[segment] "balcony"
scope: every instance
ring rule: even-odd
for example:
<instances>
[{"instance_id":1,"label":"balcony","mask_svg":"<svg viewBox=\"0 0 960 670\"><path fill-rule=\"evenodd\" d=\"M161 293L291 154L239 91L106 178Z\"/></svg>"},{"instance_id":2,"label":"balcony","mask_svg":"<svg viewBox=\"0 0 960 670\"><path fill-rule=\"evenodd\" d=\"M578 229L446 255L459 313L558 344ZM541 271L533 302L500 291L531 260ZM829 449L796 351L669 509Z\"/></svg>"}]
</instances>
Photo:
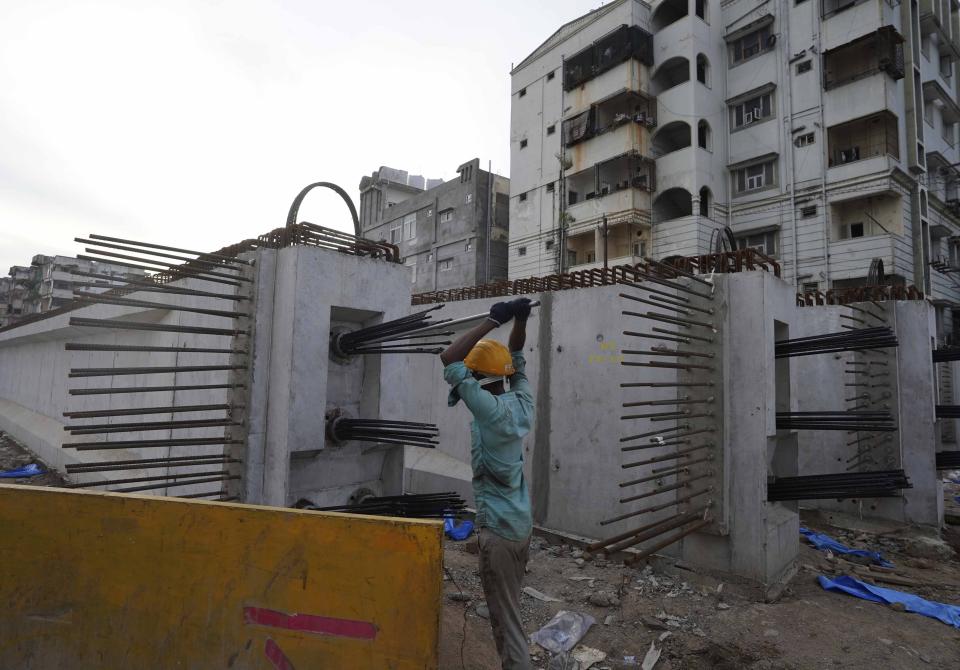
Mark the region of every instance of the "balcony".
<instances>
[{"instance_id":1,"label":"balcony","mask_svg":"<svg viewBox=\"0 0 960 670\"><path fill-rule=\"evenodd\" d=\"M884 0L820 0L824 20L822 26L822 43L825 51L831 50L869 33L873 33L882 27L898 24L899 6L893 7Z\"/></svg>"},{"instance_id":2,"label":"balcony","mask_svg":"<svg viewBox=\"0 0 960 670\"><path fill-rule=\"evenodd\" d=\"M883 112L835 126L828 127L828 145L829 167L833 168L871 159L889 157L899 160L899 130L896 116L888 112Z\"/></svg>"},{"instance_id":3,"label":"balcony","mask_svg":"<svg viewBox=\"0 0 960 670\"><path fill-rule=\"evenodd\" d=\"M885 26L877 31L824 53L824 86L828 90L877 73L884 73L895 81L904 78L904 67L903 38L892 26Z\"/></svg>"},{"instance_id":4,"label":"balcony","mask_svg":"<svg viewBox=\"0 0 960 670\"><path fill-rule=\"evenodd\" d=\"M565 118L588 110L600 101L608 100L624 92L630 92L646 96L650 91L649 70L638 61L631 59L591 79L564 95Z\"/></svg>"},{"instance_id":5,"label":"balcony","mask_svg":"<svg viewBox=\"0 0 960 670\"><path fill-rule=\"evenodd\" d=\"M922 86L924 102L935 106L940 112L943 121L948 124L952 124L960 121L960 106L953 95L937 80L925 81Z\"/></svg>"},{"instance_id":6,"label":"balcony","mask_svg":"<svg viewBox=\"0 0 960 670\"><path fill-rule=\"evenodd\" d=\"M658 96L671 89L690 80L690 61L686 57L680 56L676 56L665 61L658 66L651 79L651 89L654 94Z\"/></svg>"},{"instance_id":7,"label":"balcony","mask_svg":"<svg viewBox=\"0 0 960 670\"><path fill-rule=\"evenodd\" d=\"M568 202L566 212L573 220L572 225L576 227L601 219L605 214L608 218L618 215L633 213L640 218L649 218L648 214L651 204L651 191L655 189L655 167L653 162L636 154L624 154L567 177L566 188Z\"/></svg>"},{"instance_id":8,"label":"balcony","mask_svg":"<svg viewBox=\"0 0 960 670\"><path fill-rule=\"evenodd\" d=\"M653 44L651 35L637 26L624 25L586 48L566 59L564 63L564 90L568 92L626 61L633 59L647 65L653 65Z\"/></svg>"},{"instance_id":9,"label":"balcony","mask_svg":"<svg viewBox=\"0 0 960 670\"><path fill-rule=\"evenodd\" d=\"M594 225L590 230L570 234L567 239L567 259L571 270L583 270L603 267L604 249L606 249L607 263L609 267L627 264L633 265L641 261L649 246L649 228L634 222L611 223L608 218L607 232L605 241L602 227Z\"/></svg>"},{"instance_id":10,"label":"balcony","mask_svg":"<svg viewBox=\"0 0 960 670\"><path fill-rule=\"evenodd\" d=\"M570 172L578 172L592 165L625 153L647 153L649 129L655 126L654 101L630 91L621 91L620 93L563 122L563 140L567 149L566 156L572 160Z\"/></svg>"},{"instance_id":11,"label":"balcony","mask_svg":"<svg viewBox=\"0 0 960 670\"><path fill-rule=\"evenodd\" d=\"M652 30L657 33L689 15L689 11L688 0L662 0L656 7L653 12L650 19L650 25Z\"/></svg>"}]
</instances>

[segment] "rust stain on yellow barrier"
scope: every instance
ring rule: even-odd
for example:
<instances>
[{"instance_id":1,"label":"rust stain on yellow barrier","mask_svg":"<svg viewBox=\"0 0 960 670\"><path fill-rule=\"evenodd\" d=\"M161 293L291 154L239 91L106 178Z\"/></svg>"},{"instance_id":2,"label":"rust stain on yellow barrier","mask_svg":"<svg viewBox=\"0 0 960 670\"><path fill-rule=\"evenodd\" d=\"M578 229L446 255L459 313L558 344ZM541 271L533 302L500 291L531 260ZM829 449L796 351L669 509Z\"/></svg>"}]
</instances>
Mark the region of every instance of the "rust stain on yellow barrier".
<instances>
[{"instance_id":1,"label":"rust stain on yellow barrier","mask_svg":"<svg viewBox=\"0 0 960 670\"><path fill-rule=\"evenodd\" d=\"M87 668L372 669L436 668L442 586L442 523L48 488L0 485L0 668Z\"/></svg>"}]
</instances>

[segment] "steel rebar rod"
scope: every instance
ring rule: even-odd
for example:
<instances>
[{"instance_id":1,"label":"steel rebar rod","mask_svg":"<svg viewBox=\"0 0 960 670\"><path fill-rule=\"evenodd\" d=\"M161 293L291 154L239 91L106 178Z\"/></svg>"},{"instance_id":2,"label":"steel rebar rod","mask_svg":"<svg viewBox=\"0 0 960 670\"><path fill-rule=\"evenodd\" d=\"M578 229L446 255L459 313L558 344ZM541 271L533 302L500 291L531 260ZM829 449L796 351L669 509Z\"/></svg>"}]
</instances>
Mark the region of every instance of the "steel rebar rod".
<instances>
[{"instance_id":1,"label":"steel rebar rod","mask_svg":"<svg viewBox=\"0 0 960 670\"><path fill-rule=\"evenodd\" d=\"M137 367L123 368L71 368L68 374L68 378L83 378L94 377L163 374L193 372L223 371L247 369L247 365L204 365L202 366Z\"/></svg>"},{"instance_id":2,"label":"steel rebar rod","mask_svg":"<svg viewBox=\"0 0 960 670\"><path fill-rule=\"evenodd\" d=\"M711 485L707 487L668 502L644 508L620 515L600 522L599 525L606 525L629 518L659 511L682 504L698 497L708 494L714 489Z\"/></svg>"},{"instance_id":3,"label":"steel rebar rod","mask_svg":"<svg viewBox=\"0 0 960 670\"><path fill-rule=\"evenodd\" d=\"M653 449L663 446L667 446L676 443L672 442L658 441L656 437L650 440L650 444L644 445L636 445L625 447L621 447L622 452ZM705 428L702 429L684 432L674 435L666 435L661 439L670 440L674 440L680 438L685 438L693 435L707 433L716 433L716 428ZM620 442L627 441L628 438L621 438ZM657 434L659 431L653 431L653 434Z\"/></svg>"},{"instance_id":4,"label":"steel rebar rod","mask_svg":"<svg viewBox=\"0 0 960 670\"><path fill-rule=\"evenodd\" d=\"M676 383L652 382L633 382L629 383L621 383L620 388L635 388L639 387L660 388L692 388L715 387L715 382Z\"/></svg>"},{"instance_id":5,"label":"steel rebar rod","mask_svg":"<svg viewBox=\"0 0 960 670\"><path fill-rule=\"evenodd\" d=\"M162 259L169 259L187 264L196 264L211 268L240 272L240 268L234 266L234 261L208 260L164 252L92 239L80 238L75 238L74 242L123 251L126 251ZM170 262L164 260L165 264Z\"/></svg>"},{"instance_id":6,"label":"steel rebar rod","mask_svg":"<svg viewBox=\"0 0 960 670\"><path fill-rule=\"evenodd\" d=\"M714 475L713 470L693 477L688 478L671 486L656 488L641 494L634 495L619 499L619 503L624 504L638 500L656 496L662 493L689 487L692 482L711 477Z\"/></svg>"},{"instance_id":7,"label":"steel rebar rod","mask_svg":"<svg viewBox=\"0 0 960 670\"><path fill-rule=\"evenodd\" d=\"M220 310L176 305L171 303L157 303L149 301L135 300L94 293L80 292L74 292L74 298L75 302L87 304L103 304L169 311L176 311L228 318L233 319L247 316L246 313L233 310Z\"/></svg>"},{"instance_id":8,"label":"steel rebar rod","mask_svg":"<svg viewBox=\"0 0 960 670\"><path fill-rule=\"evenodd\" d=\"M179 473L175 474L169 473L161 475L125 478L120 479L75 483L66 484L66 488L75 489L122 484L181 479L191 477L201 477L219 475L228 475L230 471L219 470L215 471L206 471L194 473Z\"/></svg>"},{"instance_id":9,"label":"steel rebar rod","mask_svg":"<svg viewBox=\"0 0 960 670\"><path fill-rule=\"evenodd\" d=\"M666 521L662 521L656 526L617 543L604 549L603 553L608 556L640 543L661 535L665 533L688 524L702 517L702 513L690 512L677 515Z\"/></svg>"},{"instance_id":10,"label":"steel rebar rod","mask_svg":"<svg viewBox=\"0 0 960 670\"><path fill-rule=\"evenodd\" d=\"M650 333L642 333L634 331L623 331L623 335L627 336L661 341L674 342L685 344L691 344L691 339L684 337L676 337L661 335Z\"/></svg>"},{"instance_id":11,"label":"steel rebar rod","mask_svg":"<svg viewBox=\"0 0 960 670\"><path fill-rule=\"evenodd\" d=\"M647 524L605 539L596 541L586 546L585 551L592 553L611 545L639 534L645 531L676 519L682 516L698 513L696 509L689 512L682 513L656 521ZM701 508L700 512L704 511Z\"/></svg>"},{"instance_id":12,"label":"steel rebar rod","mask_svg":"<svg viewBox=\"0 0 960 670\"><path fill-rule=\"evenodd\" d=\"M659 321L673 325L679 325L685 327L700 327L715 331L715 329L712 323L707 323L690 319L685 319L655 312L648 312L642 313L625 310L622 310L621 315L633 316Z\"/></svg>"},{"instance_id":13,"label":"steel rebar rod","mask_svg":"<svg viewBox=\"0 0 960 670\"><path fill-rule=\"evenodd\" d=\"M649 293L666 297L676 300L683 303L690 303L690 299L683 296L673 294L638 283L625 280L619 280L621 284L645 291Z\"/></svg>"},{"instance_id":14,"label":"steel rebar rod","mask_svg":"<svg viewBox=\"0 0 960 670\"><path fill-rule=\"evenodd\" d=\"M209 404L205 405L161 406L139 408L62 412L63 416L71 419L113 416L130 416L150 414L176 413L181 412L211 411L230 410L231 404Z\"/></svg>"},{"instance_id":15,"label":"steel rebar rod","mask_svg":"<svg viewBox=\"0 0 960 670\"><path fill-rule=\"evenodd\" d=\"M123 461L111 461L105 464L74 464L66 466L66 473L71 474L90 472L136 470L142 470L166 467L183 467L201 465L208 465L242 463L242 460L218 455L207 457L194 456L186 457L172 457L152 459L143 459Z\"/></svg>"},{"instance_id":16,"label":"steel rebar rod","mask_svg":"<svg viewBox=\"0 0 960 670\"><path fill-rule=\"evenodd\" d=\"M639 355L664 356L682 358L691 357L695 357L712 359L716 357L711 353L697 352L686 350L672 350L665 347L659 349L655 347L649 350L622 350L622 354Z\"/></svg>"},{"instance_id":17,"label":"steel rebar rod","mask_svg":"<svg viewBox=\"0 0 960 670\"><path fill-rule=\"evenodd\" d=\"M244 441L214 437L216 438L194 438L147 440L129 440L106 442L86 442L62 443L61 447L76 449L80 451L92 451L137 448L152 448L182 446L208 446L230 444L239 444Z\"/></svg>"},{"instance_id":18,"label":"steel rebar rod","mask_svg":"<svg viewBox=\"0 0 960 670\"><path fill-rule=\"evenodd\" d=\"M250 300L248 296L241 295L234 293L220 293L175 286L170 283L159 283L148 278L118 277L106 274L82 272L72 269L68 271L71 276L107 280L118 284L74 283L75 286L79 285L110 290L117 289L132 292L157 292L202 297L208 297L233 301L239 301ZM185 277L173 281L179 281L190 277Z\"/></svg>"},{"instance_id":19,"label":"steel rebar rod","mask_svg":"<svg viewBox=\"0 0 960 670\"><path fill-rule=\"evenodd\" d=\"M664 406L698 404L711 404L716 401L713 397L698 399L692 399L688 396L672 400L642 401L635 402L622 403L622 407L653 406Z\"/></svg>"},{"instance_id":20,"label":"steel rebar rod","mask_svg":"<svg viewBox=\"0 0 960 670\"><path fill-rule=\"evenodd\" d=\"M628 469L667 461L680 459L688 456L692 453L705 449L712 448L714 445L710 443L705 444L675 452L676 453L651 458L644 460L626 463L621 465L621 469ZM689 464L690 462L685 463L685 465Z\"/></svg>"},{"instance_id":21,"label":"steel rebar rod","mask_svg":"<svg viewBox=\"0 0 960 670\"><path fill-rule=\"evenodd\" d=\"M248 334L246 330L238 329L227 329L176 325L170 324L150 323L120 320L121 319L99 319L71 317L69 321L69 326L134 330L202 334L233 336Z\"/></svg>"},{"instance_id":22,"label":"steel rebar rod","mask_svg":"<svg viewBox=\"0 0 960 670\"><path fill-rule=\"evenodd\" d=\"M246 351L241 349L219 348L186 347L166 346L130 345L103 344L66 343L64 349L68 351L90 351L113 352L138 352L161 353L165 352L174 353L204 353L238 355L246 354Z\"/></svg>"},{"instance_id":23,"label":"steel rebar rod","mask_svg":"<svg viewBox=\"0 0 960 670\"><path fill-rule=\"evenodd\" d=\"M667 363L658 361L644 362L621 361L621 365L631 367L647 367L673 369L687 370L698 369L705 370L711 372L715 370L713 366L688 363Z\"/></svg>"},{"instance_id":24,"label":"steel rebar rod","mask_svg":"<svg viewBox=\"0 0 960 670\"><path fill-rule=\"evenodd\" d=\"M142 393L176 391L244 388L245 384L212 384L208 385L181 385L141 387L91 388L93 389L71 389L67 392L71 395L103 395L133 393Z\"/></svg>"},{"instance_id":25,"label":"steel rebar rod","mask_svg":"<svg viewBox=\"0 0 960 670\"><path fill-rule=\"evenodd\" d=\"M715 314L715 310L712 308L704 308L692 304L675 302L671 299L669 299L656 295L649 298L653 301L655 305L669 305L677 307L681 307L711 316Z\"/></svg>"},{"instance_id":26,"label":"steel rebar rod","mask_svg":"<svg viewBox=\"0 0 960 670\"><path fill-rule=\"evenodd\" d=\"M126 267L161 274L177 274L184 278L190 278L239 288L242 277L237 276L235 281L208 276L200 271L184 268L171 267L156 263L144 264L138 264L107 258L108 259L78 253L77 259L102 263L108 263L115 266ZM156 265L161 265L161 267L152 267Z\"/></svg>"},{"instance_id":27,"label":"steel rebar rod","mask_svg":"<svg viewBox=\"0 0 960 670\"><path fill-rule=\"evenodd\" d=\"M127 493L165 488L174 488L188 486L196 484L207 483L218 481L240 480L242 476L236 475L230 475L210 478L202 478L194 480L189 480L185 479L179 480L170 480L158 484L154 484L131 487L127 487L106 491L113 493Z\"/></svg>"},{"instance_id":28,"label":"steel rebar rod","mask_svg":"<svg viewBox=\"0 0 960 670\"><path fill-rule=\"evenodd\" d=\"M225 426L232 425L242 425L227 418L221 419L150 422L139 422L108 424L93 424L89 425L79 424L70 424L63 426L64 430L74 434L88 434L92 432L142 432L160 430L170 430Z\"/></svg>"},{"instance_id":29,"label":"steel rebar rod","mask_svg":"<svg viewBox=\"0 0 960 670\"><path fill-rule=\"evenodd\" d=\"M682 336L689 339L694 340L701 341L705 343L713 343L715 338L699 335L695 335L688 333L683 333ZM681 335L681 333L675 331L671 331L658 327L652 327L650 331L665 334L672 334Z\"/></svg>"},{"instance_id":30,"label":"steel rebar rod","mask_svg":"<svg viewBox=\"0 0 960 670\"><path fill-rule=\"evenodd\" d=\"M154 271L178 273L187 273L199 279L207 280L212 277L217 277L236 282L250 282L253 281L239 274L233 275L198 267L192 267L189 263L177 264L155 259L127 255L95 248L86 247L84 252L97 256L106 256L106 260L100 258L78 255L78 258L114 264L123 265L112 260L114 257L128 261L132 261L143 264L160 266L159 270ZM238 268L222 268L226 270L239 272Z\"/></svg>"},{"instance_id":31,"label":"steel rebar rod","mask_svg":"<svg viewBox=\"0 0 960 670\"><path fill-rule=\"evenodd\" d=\"M685 316L691 316L692 312L689 310L682 307L660 303L623 293L618 296L631 300L656 307L668 309L676 312Z\"/></svg>"},{"instance_id":32,"label":"steel rebar rod","mask_svg":"<svg viewBox=\"0 0 960 670\"><path fill-rule=\"evenodd\" d=\"M250 261L241 259L234 256L229 256L211 252L203 252L146 242L130 240L97 234L89 234L88 237L95 240L125 244L142 247L189 254L205 258L213 258L236 264L247 265L251 265Z\"/></svg>"},{"instance_id":33,"label":"steel rebar rod","mask_svg":"<svg viewBox=\"0 0 960 670\"><path fill-rule=\"evenodd\" d=\"M657 429L649 432L625 437L619 439L620 442L626 442L653 436L666 436L672 433L690 429L690 424L681 424L674 428ZM671 436L670 439L671 439L677 436Z\"/></svg>"},{"instance_id":34,"label":"steel rebar rod","mask_svg":"<svg viewBox=\"0 0 960 670\"><path fill-rule=\"evenodd\" d=\"M703 519L693 523L674 535L641 552L627 561L627 565L632 565L677 542L689 535L712 523L712 519Z\"/></svg>"},{"instance_id":35,"label":"steel rebar rod","mask_svg":"<svg viewBox=\"0 0 960 670\"><path fill-rule=\"evenodd\" d=\"M685 462L682 464L675 464L662 468L654 468L649 471L653 474L660 474L664 472L672 472L672 468L680 465L685 468L698 464L713 461L714 459L713 454L704 457Z\"/></svg>"},{"instance_id":36,"label":"steel rebar rod","mask_svg":"<svg viewBox=\"0 0 960 670\"><path fill-rule=\"evenodd\" d=\"M664 269L668 272L683 276L708 287L711 291L711 299L714 289L715 291L715 284L711 281L702 278L693 273L655 260L648 257L644 259L647 264L653 264Z\"/></svg>"},{"instance_id":37,"label":"steel rebar rod","mask_svg":"<svg viewBox=\"0 0 960 670\"><path fill-rule=\"evenodd\" d=\"M686 464L685 465L669 471L651 475L644 477L635 479L620 483L618 487L623 488L650 481L654 481L660 479L670 476L676 475L688 471Z\"/></svg>"}]
</instances>

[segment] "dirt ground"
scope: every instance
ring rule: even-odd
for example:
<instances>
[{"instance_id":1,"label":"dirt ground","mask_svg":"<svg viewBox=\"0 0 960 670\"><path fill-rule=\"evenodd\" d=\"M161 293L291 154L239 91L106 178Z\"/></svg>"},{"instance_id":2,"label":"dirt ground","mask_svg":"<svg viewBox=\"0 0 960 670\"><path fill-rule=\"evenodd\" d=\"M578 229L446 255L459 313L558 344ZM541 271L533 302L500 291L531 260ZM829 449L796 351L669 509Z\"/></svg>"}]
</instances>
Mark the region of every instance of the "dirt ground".
<instances>
[{"instance_id":1,"label":"dirt ground","mask_svg":"<svg viewBox=\"0 0 960 670\"><path fill-rule=\"evenodd\" d=\"M874 577L903 581L909 584L875 583L949 604L960 604L960 561L948 543L930 542L903 528L879 533L846 531L826 525L817 514L804 514L803 523L850 546L878 550L895 565L895 572L883 573L820 552L801 541L800 569L776 603L758 602L749 590L660 561L657 567L624 568L621 564L591 558L572 546L551 544L535 536L525 584L563 602L543 602L527 595L522 596L522 613L527 633L537 630L561 609L591 614L597 621L580 643L607 653L608 657L593 668L638 668L653 641L663 651L655 670L683 669L760 670L843 668L847 669L960 668L960 631L938 621L841 594L827 593L815 578L866 571ZM488 621L476 612L485 607L477 570L477 556L466 549L468 542L446 542L445 602L442 619L441 669L493 670L499 667ZM548 668L547 652L533 645L534 668ZM960 532L949 527L945 538L960 548Z\"/></svg>"},{"instance_id":2,"label":"dirt ground","mask_svg":"<svg viewBox=\"0 0 960 670\"><path fill-rule=\"evenodd\" d=\"M928 540L909 529L893 527L853 531L830 527L818 514L803 514L803 524L851 546L880 551L895 565L894 572L884 573L818 551L801 541L800 569L776 603L761 602L751 590L658 559L655 566L623 567L621 563L589 556L576 547L534 537L525 585L562 602L544 602L525 594L522 598L522 616L528 634L542 627L559 609L589 613L597 621L580 643L607 653L607 658L591 667L600 670L638 669L652 641L663 651L654 670L796 670L834 668L873 670L921 668L960 668L960 631L929 618L823 590L816 581L816 575L857 574L904 583L876 583L945 603L960 604L960 560L954 550L960 550L960 526L947 526L942 543ZM496 670L499 665L483 602L474 541L445 543L445 598L441 623L440 667L444 670ZM50 469L12 439L0 431L0 472L36 462L44 471ZM54 472L32 477L0 482L57 487L66 481ZM960 523L959 485L946 485L947 519ZM547 668L550 660L544 649L530 645L535 668Z\"/></svg>"}]
</instances>

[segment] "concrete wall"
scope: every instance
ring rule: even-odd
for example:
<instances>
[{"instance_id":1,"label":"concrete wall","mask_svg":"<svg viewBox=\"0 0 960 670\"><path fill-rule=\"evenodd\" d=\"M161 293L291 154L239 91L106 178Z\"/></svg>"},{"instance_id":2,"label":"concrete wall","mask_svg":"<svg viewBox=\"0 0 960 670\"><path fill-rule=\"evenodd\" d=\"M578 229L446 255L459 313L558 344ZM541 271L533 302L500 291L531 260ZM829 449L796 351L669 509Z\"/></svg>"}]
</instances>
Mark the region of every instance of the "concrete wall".
<instances>
[{"instance_id":1,"label":"concrete wall","mask_svg":"<svg viewBox=\"0 0 960 670\"><path fill-rule=\"evenodd\" d=\"M175 347L230 348L235 344L231 336L121 330L70 326L70 318L119 319L134 322L219 328L234 328L232 318L185 312L104 305L94 305L0 332L0 428L22 441L44 461L60 470L68 463L221 453L223 446L201 446L83 451L60 448L63 442L87 442L222 437L225 429L211 427L172 431L168 429L104 435L71 436L63 429L66 424L107 424L224 418L224 411L173 413L81 419L65 419L64 412L168 406L224 404L231 402L227 389L145 392L99 395L69 395L69 389L83 389L217 384L228 383L228 371L211 371L68 378L71 368L153 367L228 364L230 358L224 354L64 351L65 343ZM135 292L125 298L199 308L229 310L244 304L206 297L191 297L160 293ZM231 288L194 280L174 281L175 286L227 293ZM184 471L174 468L167 470L133 471L121 473L125 477L147 476ZM99 481L107 474L77 475L78 481ZM217 484L206 484L205 489L215 489ZM177 488L175 495L187 491Z\"/></svg>"}]
</instances>

